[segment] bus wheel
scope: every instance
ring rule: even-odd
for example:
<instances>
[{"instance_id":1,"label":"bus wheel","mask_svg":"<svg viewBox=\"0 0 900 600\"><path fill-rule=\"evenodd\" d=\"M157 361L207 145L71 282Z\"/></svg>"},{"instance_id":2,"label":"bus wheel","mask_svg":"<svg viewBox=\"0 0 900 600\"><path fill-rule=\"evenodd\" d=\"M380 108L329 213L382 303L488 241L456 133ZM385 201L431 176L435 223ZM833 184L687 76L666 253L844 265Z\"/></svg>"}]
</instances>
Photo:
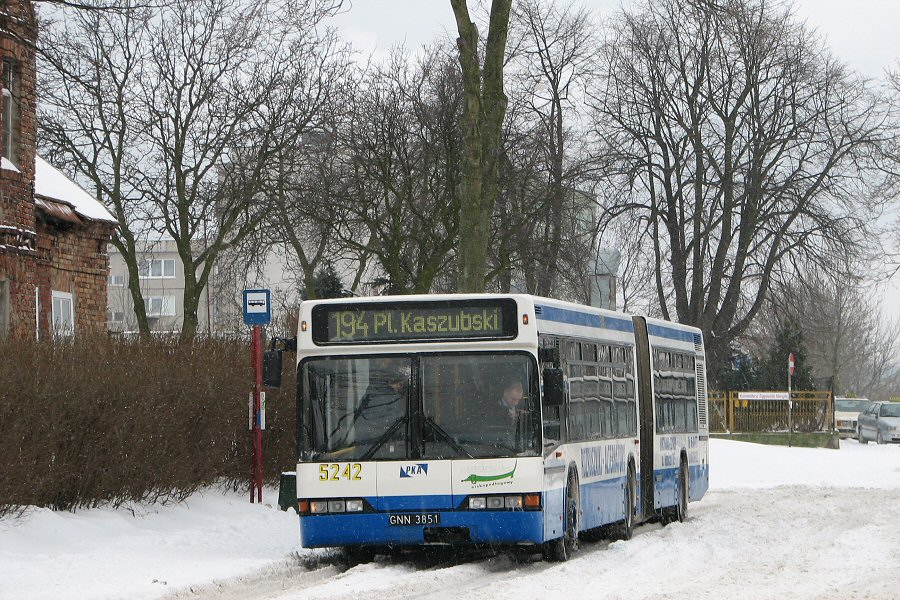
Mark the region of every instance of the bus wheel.
<instances>
[{"instance_id":1,"label":"bus wheel","mask_svg":"<svg viewBox=\"0 0 900 600\"><path fill-rule=\"evenodd\" d=\"M632 537L634 528L635 516L636 480L632 464L629 464L623 500L624 504L624 519L612 529L612 538L616 540L628 540Z\"/></svg>"},{"instance_id":2,"label":"bus wheel","mask_svg":"<svg viewBox=\"0 0 900 600\"><path fill-rule=\"evenodd\" d=\"M687 509L689 494L689 474L685 460L683 458L678 471L677 482L676 501L674 505L662 509L660 515L660 520L663 525L667 525L676 521L683 522L687 515Z\"/></svg>"},{"instance_id":3,"label":"bus wheel","mask_svg":"<svg viewBox=\"0 0 900 600\"><path fill-rule=\"evenodd\" d=\"M859 427L858 430L858 440L860 444L864 444L864 445L868 443L868 440L864 437L863 432L861 427Z\"/></svg>"},{"instance_id":4,"label":"bus wheel","mask_svg":"<svg viewBox=\"0 0 900 600\"><path fill-rule=\"evenodd\" d=\"M578 548L578 518L579 490L576 476L572 470L569 475L566 488L564 533L562 537L547 543L544 550L544 557L550 560L561 562L567 561Z\"/></svg>"},{"instance_id":5,"label":"bus wheel","mask_svg":"<svg viewBox=\"0 0 900 600\"><path fill-rule=\"evenodd\" d=\"M682 459L679 471L679 486L677 502L675 509L675 519L680 522L684 522L687 518L689 497L690 479L689 470L686 461Z\"/></svg>"},{"instance_id":6,"label":"bus wheel","mask_svg":"<svg viewBox=\"0 0 900 600\"><path fill-rule=\"evenodd\" d=\"M376 553L374 547L368 546L348 546L343 548L343 553L342 551L344 562L350 567L351 567L361 564L365 564L373 561Z\"/></svg>"}]
</instances>

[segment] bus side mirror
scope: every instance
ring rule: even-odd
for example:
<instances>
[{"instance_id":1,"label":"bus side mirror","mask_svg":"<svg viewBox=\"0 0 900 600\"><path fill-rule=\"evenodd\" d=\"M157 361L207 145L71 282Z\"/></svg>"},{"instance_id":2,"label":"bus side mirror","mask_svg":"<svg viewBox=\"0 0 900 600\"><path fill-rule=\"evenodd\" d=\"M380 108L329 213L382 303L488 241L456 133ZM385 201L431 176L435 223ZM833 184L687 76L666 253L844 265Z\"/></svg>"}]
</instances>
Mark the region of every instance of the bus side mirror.
<instances>
[{"instance_id":1,"label":"bus side mirror","mask_svg":"<svg viewBox=\"0 0 900 600\"><path fill-rule=\"evenodd\" d=\"M542 364L549 363L555 365L560 365L560 350L556 347L540 347L538 350L538 361Z\"/></svg>"},{"instance_id":2,"label":"bus side mirror","mask_svg":"<svg viewBox=\"0 0 900 600\"><path fill-rule=\"evenodd\" d=\"M562 369L556 368L548 368L543 370L543 400L545 405L550 406L560 406L564 404L565 398L565 386L564 375Z\"/></svg>"},{"instance_id":3,"label":"bus side mirror","mask_svg":"<svg viewBox=\"0 0 900 600\"><path fill-rule=\"evenodd\" d=\"M282 376L282 350L272 349L263 353L262 376L263 385L270 387L280 387Z\"/></svg>"}]
</instances>

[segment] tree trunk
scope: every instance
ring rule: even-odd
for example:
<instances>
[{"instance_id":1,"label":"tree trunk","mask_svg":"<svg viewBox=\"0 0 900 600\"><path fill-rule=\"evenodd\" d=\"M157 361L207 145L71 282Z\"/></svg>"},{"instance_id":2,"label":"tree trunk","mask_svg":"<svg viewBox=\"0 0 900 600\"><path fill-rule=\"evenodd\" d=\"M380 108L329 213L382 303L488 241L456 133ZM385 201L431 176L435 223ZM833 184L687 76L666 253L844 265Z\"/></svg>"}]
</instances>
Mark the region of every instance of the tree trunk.
<instances>
[{"instance_id":1,"label":"tree trunk","mask_svg":"<svg viewBox=\"0 0 900 600\"><path fill-rule=\"evenodd\" d=\"M465 147L460 205L459 292L484 292L491 217L499 189L497 178L501 126L506 112L507 99L503 90L503 65L509 22L511 0L496 0L492 3L483 70L478 58L478 32L469 15L465 0L450 0L456 18L459 35L457 42L462 73L465 102L461 120Z\"/></svg>"}]
</instances>

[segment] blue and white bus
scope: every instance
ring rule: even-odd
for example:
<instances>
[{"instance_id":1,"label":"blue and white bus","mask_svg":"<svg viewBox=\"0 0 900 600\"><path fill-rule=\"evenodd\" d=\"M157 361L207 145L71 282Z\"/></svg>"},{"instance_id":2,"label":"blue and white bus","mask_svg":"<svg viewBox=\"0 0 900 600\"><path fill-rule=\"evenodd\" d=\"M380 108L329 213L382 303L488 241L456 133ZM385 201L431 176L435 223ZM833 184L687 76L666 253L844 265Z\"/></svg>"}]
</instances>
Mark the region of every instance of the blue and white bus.
<instances>
[{"instance_id":1,"label":"blue and white bus","mask_svg":"<svg viewBox=\"0 0 900 600\"><path fill-rule=\"evenodd\" d=\"M303 547L341 547L364 554L378 549L437 544L524 546L565 561L577 547L579 535L608 535L628 540L636 524L650 520L684 520L689 502L701 499L708 487L708 432L703 338L697 328L529 295L457 294L341 299L303 302L300 307L297 352L298 386L296 491ZM502 395L510 380L522 385L520 410L508 410Z\"/></svg>"}]
</instances>

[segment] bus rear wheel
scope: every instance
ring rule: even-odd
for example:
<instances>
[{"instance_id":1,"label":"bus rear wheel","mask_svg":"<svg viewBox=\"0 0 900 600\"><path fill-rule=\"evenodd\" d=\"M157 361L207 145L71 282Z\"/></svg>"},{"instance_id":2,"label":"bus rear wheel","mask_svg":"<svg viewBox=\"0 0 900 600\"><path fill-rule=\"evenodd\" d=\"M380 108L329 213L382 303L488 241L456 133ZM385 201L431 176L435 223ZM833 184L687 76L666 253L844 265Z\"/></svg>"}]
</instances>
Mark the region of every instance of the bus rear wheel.
<instances>
[{"instance_id":1,"label":"bus rear wheel","mask_svg":"<svg viewBox=\"0 0 900 600\"><path fill-rule=\"evenodd\" d=\"M662 509L661 514L661 521L664 526L677 521L682 523L687 517L689 497L689 489L690 485L689 472L686 461L682 458L678 473L677 480L676 501L675 505Z\"/></svg>"},{"instance_id":2,"label":"bus rear wheel","mask_svg":"<svg viewBox=\"0 0 900 600\"><path fill-rule=\"evenodd\" d=\"M629 464L623 500L624 504L624 516L622 521L613 527L611 537L615 540L630 540L633 534L635 521L636 481L633 464Z\"/></svg>"},{"instance_id":3,"label":"bus rear wheel","mask_svg":"<svg viewBox=\"0 0 900 600\"><path fill-rule=\"evenodd\" d=\"M577 477L574 472L570 472L566 486L564 520L564 532L562 537L546 543L544 547L544 558L550 560L558 562L566 562L578 549L578 525L579 491Z\"/></svg>"},{"instance_id":4,"label":"bus rear wheel","mask_svg":"<svg viewBox=\"0 0 900 600\"><path fill-rule=\"evenodd\" d=\"M679 486L677 502L675 509L675 519L679 522L684 522L687 518L689 498L690 482L690 476L688 466L686 461L682 459L679 471Z\"/></svg>"}]
</instances>

